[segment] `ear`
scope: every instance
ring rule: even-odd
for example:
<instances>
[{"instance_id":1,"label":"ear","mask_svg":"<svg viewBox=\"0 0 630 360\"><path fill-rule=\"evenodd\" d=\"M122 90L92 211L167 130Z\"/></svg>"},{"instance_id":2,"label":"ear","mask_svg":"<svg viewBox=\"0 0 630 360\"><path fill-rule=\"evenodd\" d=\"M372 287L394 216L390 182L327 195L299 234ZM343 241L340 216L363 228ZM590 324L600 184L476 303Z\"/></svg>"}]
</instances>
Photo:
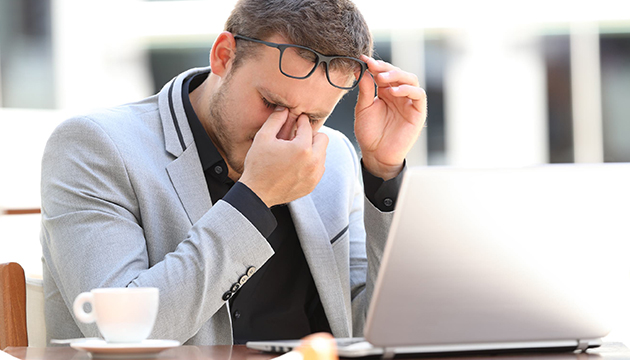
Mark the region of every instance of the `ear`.
<instances>
[{"instance_id":1,"label":"ear","mask_svg":"<svg viewBox=\"0 0 630 360\"><path fill-rule=\"evenodd\" d=\"M210 53L210 65L213 73L221 77L225 76L229 70L236 54L236 42L233 35L230 32L224 31L218 35L218 36L214 43Z\"/></svg>"}]
</instances>

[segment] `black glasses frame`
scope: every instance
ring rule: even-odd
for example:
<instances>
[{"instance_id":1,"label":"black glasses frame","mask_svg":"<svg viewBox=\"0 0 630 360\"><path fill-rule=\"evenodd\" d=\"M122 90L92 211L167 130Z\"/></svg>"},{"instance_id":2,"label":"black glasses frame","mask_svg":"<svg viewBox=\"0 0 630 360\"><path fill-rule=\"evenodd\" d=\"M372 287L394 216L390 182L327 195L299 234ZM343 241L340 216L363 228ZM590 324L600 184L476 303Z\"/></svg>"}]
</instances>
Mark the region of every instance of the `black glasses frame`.
<instances>
[{"instance_id":1,"label":"black glasses frame","mask_svg":"<svg viewBox=\"0 0 630 360\"><path fill-rule=\"evenodd\" d=\"M290 78L299 79L306 79L312 75L321 63L326 63L326 76L329 83L334 87L345 90L350 90L354 88L358 85L367 69L367 63L357 58L346 56L330 56L324 55L310 48L304 46L291 44L281 44L255 39L240 35L234 35L234 39L240 39L257 43L263 44L270 47L278 49L280 51L279 64L279 69L282 74ZM307 75L300 77L287 74L282 69L282 59L284 52L288 48L297 48L306 50L314 53L317 57L315 64L311 70ZM345 87L336 85L331 81L329 73L330 62L335 59L349 59L358 62L361 66L361 72L351 87Z\"/></svg>"}]
</instances>

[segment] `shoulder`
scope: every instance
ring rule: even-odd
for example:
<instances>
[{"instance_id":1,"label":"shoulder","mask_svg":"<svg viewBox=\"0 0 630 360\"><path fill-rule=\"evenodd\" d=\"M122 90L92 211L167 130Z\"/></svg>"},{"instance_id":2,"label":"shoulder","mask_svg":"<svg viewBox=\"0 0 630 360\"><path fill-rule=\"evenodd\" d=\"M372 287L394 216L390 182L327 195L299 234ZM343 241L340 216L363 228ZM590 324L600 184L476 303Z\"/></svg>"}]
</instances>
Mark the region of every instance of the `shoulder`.
<instances>
[{"instance_id":1,"label":"shoulder","mask_svg":"<svg viewBox=\"0 0 630 360\"><path fill-rule=\"evenodd\" d=\"M148 138L161 139L162 129L157 102L157 98L153 96L138 102L102 109L98 109L82 114L77 115L61 123L54 131L49 140L49 145L55 141L68 142L78 145L82 144L92 148L107 144L123 148L131 144L145 142Z\"/></svg>"},{"instance_id":2,"label":"shoulder","mask_svg":"<svg viewBox=\"0 0 630 360\"><path fill-rule=\"evenodd\" d=\"M324 126L320 131L330 137L326 154L325 171L323 176L319 183L311 195L314 202L323 219L334 228L341 219L344 224L340 227L347 225L347 221L348 211L353 208L357 194L361 194L360 175L360 165L355 148L350 140L342 132ZM334 229L330 231L337 233L339 229Z\"/></svg>"},{"instance_id":3,"label":"shoulder","mask_svg":"<svg viewBox=\"0 0 630 360\"><path fill-rule=\"evenodd\" d=\"M334 129L327 126L322 126L319 131L327 135L330 140L329 144L336 146L340 146L349 147L353 148L351 141L340 131Z\"/></svg>"},{"instance_id":4,"label":"shoulder","mask_svg":"<svg viewBox=\"0 0 630 360\"><path fill-rule=\"evenodd\" d=\"M327 151L327 157L326 164L327 170L332 167L333 168L341 167L346 172L352 168L354 174L358 173L360 167L356 150L353 144L346 135L339 131L329 127L323 126L320 131L328 136L329 140Z\"/></svg>"}]
</instances>

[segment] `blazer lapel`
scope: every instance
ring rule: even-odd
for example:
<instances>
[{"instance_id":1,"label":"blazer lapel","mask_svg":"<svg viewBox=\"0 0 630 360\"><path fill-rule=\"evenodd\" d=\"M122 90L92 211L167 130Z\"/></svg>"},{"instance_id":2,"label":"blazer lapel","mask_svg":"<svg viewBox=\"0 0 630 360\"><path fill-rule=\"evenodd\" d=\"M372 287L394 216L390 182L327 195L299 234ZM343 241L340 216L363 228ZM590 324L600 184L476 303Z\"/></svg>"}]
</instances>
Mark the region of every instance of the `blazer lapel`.
<instances>
[{"instance_id":1,"label":"blazer lapel","mask_svg":"<svg viewBox=\"0 0 630 360\"><path fill-rule=\"evenodd\" d=\"M344 293L337 289L343 289L344 284L342 284L338 271L334 254L330 242L330 238L310 195L308 195L289 203L289 207L300 243L311 272L326 314L332 331L335 337L350 337L350 324L346 321L350 318L344 299Z\"/></svg>"},{"instance_id":2,"label":"blazer lapel","mask_svg":"<svg viewBox=\"0 0 630 360\"><path fill-rule=\"evenodd\" d=\"M167 171L173 185L192 224L196 223L211 207L212 203L203 172L200 164L200 160L197 151L196 147L193 143L181 155L167 166Z\"/></svg>"},{"instance_id":3,"label":"blazer lapel","mask_svg":"<svg viewBox=\"0 0 630 360\"><path fill-rule=\"evenodd\" d=\"M192 69L179 75L165 85L158 95L159 110L165 138L165 150L177 158L167 166L166 170L188 216L192 224L199 220L210 208L212 204L197 150L184 109L181 92L184 79L193 74L210 70L206 69Z\"/></svg>"}]
</instances>

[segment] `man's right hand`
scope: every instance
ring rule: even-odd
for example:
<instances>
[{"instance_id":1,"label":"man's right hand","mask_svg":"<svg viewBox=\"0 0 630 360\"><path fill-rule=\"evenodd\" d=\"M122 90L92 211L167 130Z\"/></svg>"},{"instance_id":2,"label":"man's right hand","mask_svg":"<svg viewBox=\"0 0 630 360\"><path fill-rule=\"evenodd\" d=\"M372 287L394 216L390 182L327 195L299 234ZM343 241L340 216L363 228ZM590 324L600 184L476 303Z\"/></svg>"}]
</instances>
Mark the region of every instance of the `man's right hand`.
<instances>
[{"instance_id":1,"label":"man's right hand","mask_svg":"<svg viewBox=\"0 0 630 360\"><path fill-rule=\"evenodd\" d=\"M314 134L307 116L302 114L297 119L297 129L294 137L286 136L279 136L279 133L287 133L286 128L294 128L293 124L286 123L294 120L290 119L288 109L281 107L276 107L275 111L271 114L256 135L245 159L243 173L239 181L249 187L268 207L293 201L312 192L323 176L328 138L325 134L317 132Z\"/></svg>"}]
</instances>

